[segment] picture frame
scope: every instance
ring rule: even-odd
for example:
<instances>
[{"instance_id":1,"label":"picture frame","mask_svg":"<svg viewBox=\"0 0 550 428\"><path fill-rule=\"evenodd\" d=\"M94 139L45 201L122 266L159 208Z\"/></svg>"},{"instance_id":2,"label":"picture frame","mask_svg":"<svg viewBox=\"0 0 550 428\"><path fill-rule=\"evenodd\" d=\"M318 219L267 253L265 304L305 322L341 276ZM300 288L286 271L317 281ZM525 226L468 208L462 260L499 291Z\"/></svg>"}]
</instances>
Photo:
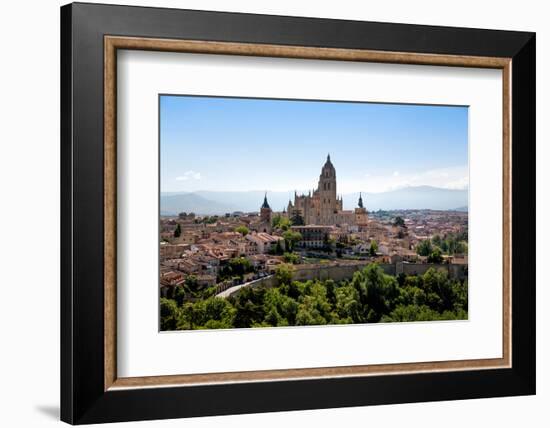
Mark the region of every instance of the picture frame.
<instances>
[{"instance_id":1,"label":"picture frame","mask_svg":"<svg viewBox=\"0 0 550 428\"><path fill-rule=\"evenodd\" d=\"M73 424L78 424L399 403L535 394L535 33L259 15L74 3L61 7L61 420ZM121 378L117 376L117 231L116 227L117 211L117 50L132 50L400 64L436 65L499 69L503 72L503 292L503 358L400 364L329 367Z\"/></svg>"}]
</instances>

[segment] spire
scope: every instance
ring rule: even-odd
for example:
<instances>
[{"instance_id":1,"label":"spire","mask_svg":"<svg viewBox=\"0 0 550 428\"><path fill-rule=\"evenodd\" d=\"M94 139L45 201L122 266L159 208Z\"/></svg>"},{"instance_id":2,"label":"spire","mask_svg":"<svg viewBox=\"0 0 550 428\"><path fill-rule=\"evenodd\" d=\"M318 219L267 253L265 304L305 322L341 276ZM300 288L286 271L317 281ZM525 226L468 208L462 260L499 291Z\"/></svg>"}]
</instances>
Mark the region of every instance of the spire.
<instances>
[{"instance_id":1,"label":"spire","mask_svg":"<svg viewBox=\"0 0 550 428\"><path fill-rule=\"evenodd\" d=\"M267 200L267 192L265 192L264 199L263 203L261 207L263 209L268 208L266 209L270 209L270 207Z\"/></svg>"},{"instance_id":2,"label":"spire","mask_svg":"<svg viewBox=\"0 0 550 428\"><path fill-rule=\"evenodd\" d=\"M322 174L324 174L329 171L335 173L335 169L331 161L330 154L328 154L327 157L325 164L323 166L322 170Z\"/></svg>"},{"instance_id":3,"label":"spire","mask_svg":"<svg viewBox=\"0 0 550 428\"><path fill-rule=\"evenodd\" d=\"M362 195L360 191L360 196L358 202L358 204L359 208L364 208L362 197Z\"/></svg>"}]
</instances>

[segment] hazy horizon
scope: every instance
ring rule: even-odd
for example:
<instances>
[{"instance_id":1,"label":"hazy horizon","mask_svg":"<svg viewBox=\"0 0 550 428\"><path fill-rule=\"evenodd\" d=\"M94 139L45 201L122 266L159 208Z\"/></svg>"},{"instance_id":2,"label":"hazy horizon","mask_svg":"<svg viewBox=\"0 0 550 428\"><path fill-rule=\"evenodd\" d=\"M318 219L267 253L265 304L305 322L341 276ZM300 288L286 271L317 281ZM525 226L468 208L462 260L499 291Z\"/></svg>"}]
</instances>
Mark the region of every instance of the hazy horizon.
<instances>
[{"instance_id":1,"label":"hazy horizon","mask_svg":"<svg viewBox=\"0 0 550 428\"><path fill-rule=\"evenodd\" d=\"M294 194L295 190L299 194L306 193L314 189L299 189L285 190L253 189L231 190L221 190L201 188L194 190L161 191L160 194L179 194L190 193L213 192L223 192L227 193L248 192L277 193L290 193ZM463 188L459 188L455 189L428 185L419 185L417 186L403 186L380 191L368 192L361 192L367 194L378 194L391 192L408 189L420 188L424 187L428 188L446 190L468 190L468 184ZM347 195L358 193L359 192L350 192L344 193L338 192L338 194Z\"/></svg>"}]
</instances>

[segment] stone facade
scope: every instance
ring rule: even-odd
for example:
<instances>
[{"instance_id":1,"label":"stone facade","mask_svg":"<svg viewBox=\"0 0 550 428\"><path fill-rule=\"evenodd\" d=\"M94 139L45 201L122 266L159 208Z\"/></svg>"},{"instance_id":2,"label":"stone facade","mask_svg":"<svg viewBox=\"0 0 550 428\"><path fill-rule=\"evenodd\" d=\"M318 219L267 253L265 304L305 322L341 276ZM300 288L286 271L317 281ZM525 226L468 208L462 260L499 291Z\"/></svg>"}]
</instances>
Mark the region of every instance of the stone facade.
<instances>
[{"instance_id":1,"label":"stone facade","mask_svg":"<svg viewBox=\"0 0 550 428\"><path fill-rule=\"evenodd\" d=\"M355 211L349 210L343 210L343 202L342 197L337 195L337 185L335 168L330 159L329 154L319 177L317 189L306 194L298 195L295 191L294 202L289 201L286 212L289 218L301 217L306 225L338 225L342 224L355 225L367 225L367 210L363 207L362 199L360 197L360 206Z\"/></svg>"}]
</instances>

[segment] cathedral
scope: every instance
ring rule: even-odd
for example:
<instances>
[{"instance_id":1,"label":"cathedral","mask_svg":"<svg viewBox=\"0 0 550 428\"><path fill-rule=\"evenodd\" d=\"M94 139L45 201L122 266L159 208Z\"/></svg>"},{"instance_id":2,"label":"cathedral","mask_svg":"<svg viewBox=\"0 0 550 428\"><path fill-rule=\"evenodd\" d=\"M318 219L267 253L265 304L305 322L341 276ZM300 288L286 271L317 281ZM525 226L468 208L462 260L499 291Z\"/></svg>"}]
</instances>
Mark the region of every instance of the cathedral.
<instances>
[{"instance_id":1,"label":"cathedral","mask_svg":"<svg viewBox=\"0 0 550 428\"><path fill-rule=\"evenodd\" d=\"M289 201L286 213L290 218L300 216L303 220L305 225L339 225L343 224L361 226L367 225L368 219L367 212L363 205L362 197L360 196L357 207L354 211L350 210L343 210L343 202L342 197L337 195L336 171L331 161L329 153L320 173L317 189L307 194L298 195L295 191L294 202Z\"/></svg>"}]
</instances>

